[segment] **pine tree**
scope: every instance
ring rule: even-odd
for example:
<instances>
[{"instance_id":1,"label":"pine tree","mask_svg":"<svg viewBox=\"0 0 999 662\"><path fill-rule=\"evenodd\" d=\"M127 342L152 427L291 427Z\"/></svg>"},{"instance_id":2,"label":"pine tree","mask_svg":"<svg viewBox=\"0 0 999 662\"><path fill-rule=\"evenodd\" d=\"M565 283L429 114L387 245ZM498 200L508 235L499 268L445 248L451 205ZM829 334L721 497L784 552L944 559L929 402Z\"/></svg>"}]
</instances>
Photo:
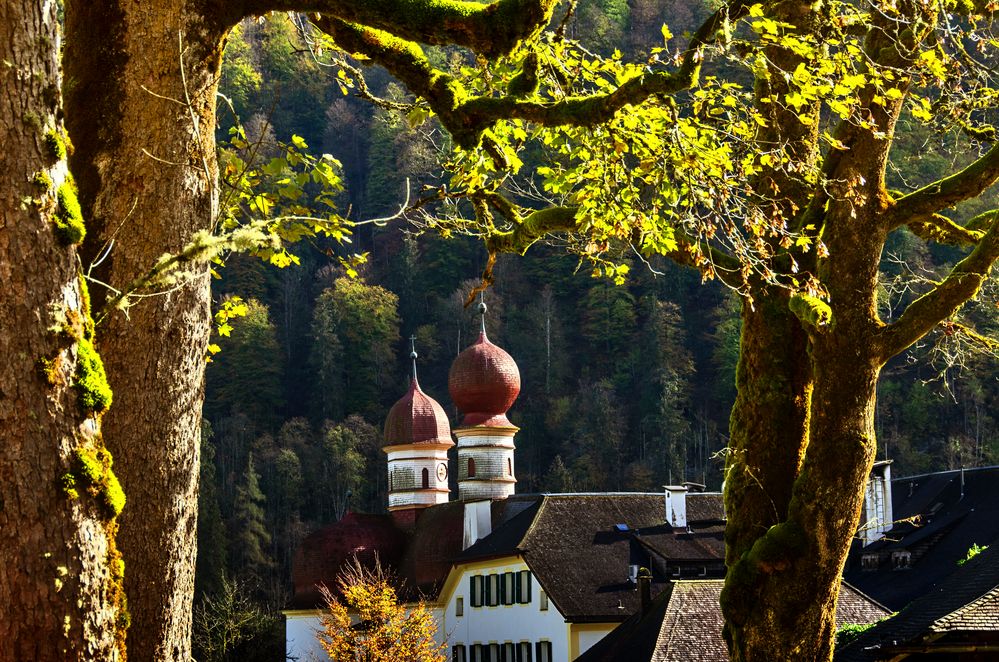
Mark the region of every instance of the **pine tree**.
<instances>
[{"instance_id":1,"label":"pine tree","mask_svg":"<svg viewBox=\"0 0 999 662\"><path fill-rule=\"evenodd\" d=\"M249 456L242 483L237 489L231 533L232 546L230 552L233 566L239 573L259 581L265 579L272 565L272 561L267 552L271 537L266 525L265 508L266 499L259 485L259 476L255 469L252 451Z\"/></svg>"}]
</instances>

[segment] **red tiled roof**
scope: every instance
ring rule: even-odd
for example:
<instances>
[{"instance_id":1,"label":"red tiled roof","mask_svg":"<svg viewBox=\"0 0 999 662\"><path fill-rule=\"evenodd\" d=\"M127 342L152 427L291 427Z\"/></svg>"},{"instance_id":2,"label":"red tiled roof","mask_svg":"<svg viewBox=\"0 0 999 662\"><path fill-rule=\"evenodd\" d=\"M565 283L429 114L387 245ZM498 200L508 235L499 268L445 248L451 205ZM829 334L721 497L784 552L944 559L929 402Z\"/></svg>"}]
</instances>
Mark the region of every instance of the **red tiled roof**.
<instances>
[{"instance_id":1,"label":"red tiled roof","mask_svg":"<svg viewBox=\"0 0 999 662\"><path fill-rule=\"evenodd\" d=\"M393 405L386 419L384 429L384 446L408 444L442 444L453 445L448 418L440 404L421 390L415 376L406 394Z\"/></svg>"},{"instance_id":2,"label":"red tiled roof","mask_svg":"<svg viewBox=\"0 0 999 662\"><path fill-rule=\"evenodd\" d=\"M480 426L500 427L511 426L506 413L519 394L521 385L519 370L511 355L490 342L483 330L477 341L460 353L451 366L449 377L449 391L455 404L465 415L461 425L465 427Z\"/></svg>"},{"instance_id":3,"label":"red tiled roof","mask_svg":"<svg viewBox=\"0 0 999 662\"><path fill-rule=\"evenodd\" d=\"M289 607L307 609L321 606L320 584L334 590L336 579L343 568L355 555L364 566L373 567L376 555L383 567L392 570L397 568L406 544L405 535L396 528L388 515L374 515L349 512L340 520L315 532L304 539L294 557L292 568L294 595Z\"/></svg>"}]
</instances>

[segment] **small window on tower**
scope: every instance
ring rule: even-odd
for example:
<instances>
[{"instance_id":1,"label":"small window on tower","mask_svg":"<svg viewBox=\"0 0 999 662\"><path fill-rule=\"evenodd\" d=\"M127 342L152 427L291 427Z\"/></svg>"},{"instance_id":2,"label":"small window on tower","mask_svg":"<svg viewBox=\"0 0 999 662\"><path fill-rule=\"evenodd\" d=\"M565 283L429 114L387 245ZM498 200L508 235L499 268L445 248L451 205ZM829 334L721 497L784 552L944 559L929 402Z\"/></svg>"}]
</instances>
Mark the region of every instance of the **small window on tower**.
<instances>
[{"instance_id":1,"label":"small window on tower","mask_svg":"<svg viewBox=\"0 0 999 662\"><path fill-rule=\"evenodd\" d=\"M467 474L469 478L476 476L476 472L475 461L473 458L469 458L467 468Z\"/></svg>"},{"instance_id":2,"label":"small window on tower","mask_svg":"<svg viewBox=\"0 0 999 662\"><path fill-rule=\"evenodd\" d=\"M422 473L422 487L427 490L430 486L429 481L429 471L427 468L423 468Z\"/></svg>"},{"instance_id":3,"label":"small window on tower","mask_svg":"<svg viewBox=\"0 0 999 662\"><path fill-rule=\"evenodd\" d=\"M514 475L513 474L512 464L512 460L511 458L507 458L507 474L510 476Z\"/></svg>"}]
</instances>

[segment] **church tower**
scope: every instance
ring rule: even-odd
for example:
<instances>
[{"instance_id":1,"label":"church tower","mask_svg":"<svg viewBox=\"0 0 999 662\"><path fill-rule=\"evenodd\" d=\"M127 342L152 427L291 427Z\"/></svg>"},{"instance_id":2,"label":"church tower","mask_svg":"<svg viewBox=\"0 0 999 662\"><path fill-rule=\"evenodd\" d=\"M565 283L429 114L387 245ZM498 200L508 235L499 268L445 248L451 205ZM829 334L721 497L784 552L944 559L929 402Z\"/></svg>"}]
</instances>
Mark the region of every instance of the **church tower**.
<instances>
[{"instance_id":1,"label":"church tower","mask_svg":"<svg viewBox=\"0 0 999 662\"><path fill-rule=\"evenodd\" d=\"M415 338L410 338L414 345L411 355L413 366L409 390L391 409L385 421L383 450L388 456L388 509L396 523L404 530L413 527L421 509L449 501L447 450L454 446L447 417L441 405L422 391L417 380L416 365Z\"/></svg>"},{"instance_id":2,"label":"church tower","mask_svg":"<svg viewBox=\"0 0 999 662\"><path fill-rule=\"evenodd\" d=\"M485 329L486 303L480 302L479 311L482 316L482 329L476 342L461 352L452 364L449 375L449 390L452 400L464 415L459 428L453 430L457 440L457 463L459 494L460 500L502 499L514 494L516 482L514 470L514 437L519 428L510 423L506 414L520 392L520 376L518 367L509 354L489 341Z\"/></svg>"}]
</instances>

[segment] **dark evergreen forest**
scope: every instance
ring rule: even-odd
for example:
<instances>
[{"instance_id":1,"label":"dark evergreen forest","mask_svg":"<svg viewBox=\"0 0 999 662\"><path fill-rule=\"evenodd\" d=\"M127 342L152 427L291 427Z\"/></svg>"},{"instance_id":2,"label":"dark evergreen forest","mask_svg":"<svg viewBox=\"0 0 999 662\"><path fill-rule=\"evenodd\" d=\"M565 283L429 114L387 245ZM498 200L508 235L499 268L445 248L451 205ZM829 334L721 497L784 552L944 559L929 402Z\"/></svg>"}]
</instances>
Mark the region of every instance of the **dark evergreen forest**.
<instances>
[{"instance_id":1,"label":"dark evergreen forest","mask_svg":"<svg viewBox=\"0 0 999 662\"><path fill-rule=\"evenodd\" d=\"M486 251L475 238L420 233L402 218L383 223L364 222L393 215L413 192L439 181L438 153L448 138L430 122L413 130L407 118L342 93L333 71L316 63L289 16L277 14L240 26L228 43L222 85L221 124L227 128L238 120L264 157L273 143L301 135L313 153L332 153L343 165L342 211L357 224L347 248L317 238L294 247L300 262L280 270L251 255L230 255L213 288L217 304L237 295L247 303L247 315L235 320L208 368L201 478L196 637L201 659L282 659L281 627L271 617L288 596L291 560L302 537L353 510L380 513L386 502L381 426L390 405L404 393L408 377L409 336L415 336L421 387L458 419L446 389L450 361L475 338L479 320L463 304L485 266ZM517 492L651 491L668 482L692 481L720 490L728 415L733 402L740 325L737 300L725 287L667 261L650 263L622 252L632 271L624 285L591 276L590 269L556 245L537 245L524 258L501 256L487 297L489 337L516 358L524 388L509 417L517 426ZM936 339L892 363L882 374L877 420L881 454L894 460L895 475L999 463L999 366L992 358L949 346L944 328ZM656 39L665 20L676 35L692 27L707 9L697 0L582 0L570 28L600 48L634 55ZM956 254L946 247L918 248L901 233L884 260L886 310L911 300L912 293L892 291L892 276L904 269L931 278L947 269ZM911 154L912 171L893 173L901 182L920 182L961 158L959 147L913 132L898 142ZM367 85L380 97L402 98L402 91L382 71L366 69ZM217 623L238 618L249 613L235 647L220 648ZM369 254L357 277L351 278L336 257L357 251ZM982 303L978 330L995 330L995 310Z\"/></svg>"}]
</instances>

